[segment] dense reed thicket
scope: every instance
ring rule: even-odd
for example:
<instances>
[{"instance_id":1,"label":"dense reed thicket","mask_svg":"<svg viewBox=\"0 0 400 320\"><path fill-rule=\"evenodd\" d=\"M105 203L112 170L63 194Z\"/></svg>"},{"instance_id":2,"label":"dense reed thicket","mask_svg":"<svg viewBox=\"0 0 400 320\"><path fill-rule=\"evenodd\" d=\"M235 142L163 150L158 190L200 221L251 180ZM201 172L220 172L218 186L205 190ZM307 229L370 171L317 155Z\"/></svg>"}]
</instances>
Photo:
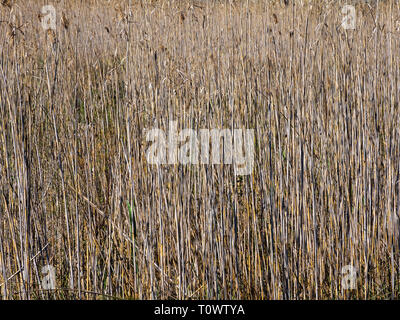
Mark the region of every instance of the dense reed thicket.
<instances>
[{"instance_id":1,"label":"dense reed thicket","mask_svg":"<svg viewBox=\"0 0 400 320\"><path fill-rule=\"evenodd\" d=\"M47 1L20 1L4 1L0 8L0 290L3 299L115 299L200 299L368 299L399 298L399 226L400 136L399 119L400 59L400 7L397 1L353 2L357 15L355 31L341 28L343 1L189 1L51 1L57 11L57 31L42 30L40 10ZM254 164L251 176L234 176L233 165L150 165L146 158L146 129L157 128L168 130L169 121L177 121L179 128L254 128ZM356 289L343 291L341 271L346 264L357 268ZM43 266L55 266L56 290L43 290Z\"/></svg>"}]
</instances>

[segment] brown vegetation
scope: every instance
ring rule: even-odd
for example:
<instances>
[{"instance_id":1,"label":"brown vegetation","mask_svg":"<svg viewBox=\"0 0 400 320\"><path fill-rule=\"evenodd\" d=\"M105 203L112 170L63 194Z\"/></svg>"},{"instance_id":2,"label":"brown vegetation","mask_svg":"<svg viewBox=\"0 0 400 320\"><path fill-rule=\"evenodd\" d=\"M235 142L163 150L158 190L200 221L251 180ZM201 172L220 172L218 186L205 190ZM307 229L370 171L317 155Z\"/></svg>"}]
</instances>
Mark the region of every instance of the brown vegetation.
<instances>
[{"instance_id":1,"label":"brown vegetation","mask_svg":"<svg viewBox=\"0 0 400 320\"><path fill-rule=\"evenodd\" d=\"M46 1L21 1L2 1L0 8L0 286L3 299L134 298L284 299L399 298L399 226L400 134L399 129L400 43L400 6L395 0L376 4L356 2L357 30L341 29L342 1L247 1L131 1L63 1L52 1L57 11L57 31L42 30L40 9ZM180 128L253 128L255 132L255 161L252 176L234 176L232 165L148 165L146 158L145 128L167 128L170 120L177 120ZM357 267L357 289L344 291L341 285L341 270L346 264ZM56 268L56 291L41 290L42 267L49 264Z\"/></svg>"}]
</instances>

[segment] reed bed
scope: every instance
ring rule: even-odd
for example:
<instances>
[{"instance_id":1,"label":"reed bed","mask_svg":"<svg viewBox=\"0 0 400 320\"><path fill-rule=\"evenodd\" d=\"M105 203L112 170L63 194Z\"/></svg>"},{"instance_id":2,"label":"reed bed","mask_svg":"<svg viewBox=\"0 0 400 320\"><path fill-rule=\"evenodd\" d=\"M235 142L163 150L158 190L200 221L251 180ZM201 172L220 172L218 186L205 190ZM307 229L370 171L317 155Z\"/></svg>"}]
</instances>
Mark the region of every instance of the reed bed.
<instances>
[{"instance_id":1,"label":"reed bed","mask_svg":"<svg viewBox=\"0 0 400 320\"><path fill-rule=\"evenodd\" d=\"M5 299L399 299L399 235L400 129L399 124L400 54L400 7L397 1L353 1L357 15L355 31L341 28L343 1L52 1L57 13L57 30L42 30L40 11L47 1L1 1L0 14L0 296ZM177 121L179 129L247 128L255 130L253 174L235 177L232 165L150 165L146 158L146 129L159 128L168 131L169 121ZM344 290L342 268L350 264L358 271L354 290ZM54 291L42 288L43 266L54 266L57 282Z\"/></svg>"}]
</instances>

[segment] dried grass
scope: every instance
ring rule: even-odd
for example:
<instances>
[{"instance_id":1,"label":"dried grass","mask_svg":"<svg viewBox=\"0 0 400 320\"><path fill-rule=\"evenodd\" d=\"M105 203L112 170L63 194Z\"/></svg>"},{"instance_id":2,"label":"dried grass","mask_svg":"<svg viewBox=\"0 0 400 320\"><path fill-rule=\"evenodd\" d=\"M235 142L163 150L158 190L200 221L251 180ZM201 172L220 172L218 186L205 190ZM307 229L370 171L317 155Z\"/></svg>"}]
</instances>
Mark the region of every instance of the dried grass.
<instances>
[{"instance_id":1,"label":"dried grass","mask_svg":"<svg viewBox=\"0 0 400 320\"><path fill-rule=\"evenodd\" d=\"M4 1L0 13L0 279L3 298L44 299L96 298L175 299L304 299L399 298L399 201L400 151L399 147L400 9L396 1L382 1L376 5L357 2L357 29L345 31L340 26L342 1L305 1L301 2L279 1L171 1L135 2L130 8L125 1L53 1L58 13L56 32L45 32L37 19L44 1ZM145 128L167 128L169 120L177 120L180 128L253 128L256 132L254 169L251 176L235 177L231 165L167 165L154 168L145 159ZM358 269L357 290L343 291L341 285L341 268L349 263ZM48 263L56 268L57 290L49 292L40 288L41 268Z\"/></svg>"}]
</instances>

